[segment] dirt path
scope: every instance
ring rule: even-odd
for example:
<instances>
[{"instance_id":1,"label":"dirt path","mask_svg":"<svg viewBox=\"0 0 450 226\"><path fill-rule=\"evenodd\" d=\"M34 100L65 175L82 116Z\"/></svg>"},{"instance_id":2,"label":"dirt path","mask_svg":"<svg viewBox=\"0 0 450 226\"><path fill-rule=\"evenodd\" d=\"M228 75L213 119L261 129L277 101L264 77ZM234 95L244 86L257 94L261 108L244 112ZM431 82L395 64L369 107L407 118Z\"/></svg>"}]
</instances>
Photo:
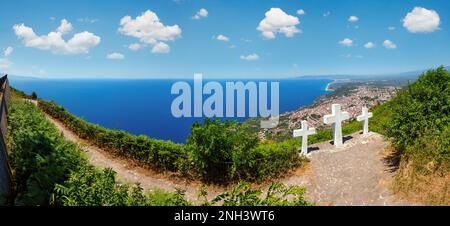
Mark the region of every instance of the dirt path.
<instances>
[{"instance_id":1,"label":"dirt path","mask_svg":"<svg viewBox=\"0 0 450 226\"><path fill-rule=\"evenodd\" d=\"M311 145L310 149L317 150L309 152L308 157L311 160L309 168L304 172L289 177L282 180L285 184L292 184L304 186L307 190L306 197L320 205L405 205L409 204L396 198L389 188L391 182L395 173L386 164L384 160L386 155L385 151L389 144L380 134L372 133L366 136L357 133L350 135L351 139L347 140L341 148L335 148L328 142Z\"/></svg>"},{"instance_id":2,"label":"dirt path","mask_svg":"<svg viewBox=\"0 0 450 226\"><path fill-rule=\"evenodd\" d=\"M126 183L139 183L141 187L147 190L151 190L157 188L169 191L174 191L177 189L181 189L186 191L186 197L193 202L202 201L198 199L197 193L202 184L199 181L185 180L170 173L161 173L145 168L139 166L117 156L113 156L107 152L95 146L80 138L73 132L68 129L59 121L47 115L48 120L54 124L64 135L67 139L80 145L87 155L91 164L95 166L106 168L112 168L117 173L118 181ZM226 188L212 186L208 186L208 197L210 198L215 196L226 190Z\"/></svg>"},{"instance_id":3,"label":"dirt path","mask_svg":"<svg viewBox=\"0 0 450 226\"><path fill-rule=\"evenodd\" d=\"M303 186L307 189L306 198L318 205L403 205L408 204L397 199L391 192L389 186L394 174L383 161L384 151L388 144L380 134L372 133L366 137L359 134L353 134L351 139L347 140L341 148L335 148L328 142L321 143L309 146L312 151L307 155L311 161L306 169L302 168L297 171L288 175L280 181L288 185L298 185ZM197 193L202 184L197 181L187 181L168 173L161 173L137 166L124 159L118 158L99 148L84 141L58 121L48 116L49 120L62 132L67 139L79 144L87 154L91 163L96 166L112 168L117 174L119 181L129 183L138 183L145 189L153 189L158 188L173 191L178 188L186 191L186 196L190 201L198 202ZM222 187L208 186L209 199L228 189ZM260 185L256 187L264 187L267 185Z\"/></svg>"}]
</instances>

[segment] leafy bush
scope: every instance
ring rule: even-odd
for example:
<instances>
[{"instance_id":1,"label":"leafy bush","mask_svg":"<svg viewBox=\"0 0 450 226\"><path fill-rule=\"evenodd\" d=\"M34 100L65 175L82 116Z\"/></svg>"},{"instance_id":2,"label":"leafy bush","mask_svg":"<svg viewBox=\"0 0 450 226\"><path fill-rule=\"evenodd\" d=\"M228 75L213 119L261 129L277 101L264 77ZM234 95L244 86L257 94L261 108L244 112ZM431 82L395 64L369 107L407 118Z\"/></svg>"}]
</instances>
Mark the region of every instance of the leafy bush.
<instances>
[{"instance_id":1,"label":"leafy bush","mask_svg":"<svg viewBox=\"0 0 450 226\"><path fill-rule=\"evenodd\" d=\"M234 162L239 159L248 154L249 150L256 146L258 142L258 140L255 134L246 132L238 127L240 126L235 122L226 121L222 123L218 120L213 121L206 118L204 124L194 123L191 127L191 133L187 140L187 144L191 150L195 167L199 174L203 177L209 179L221 180L222 179L228 180L234 178L235 174L235 167Z\"/></svg>"},{"instance_id":2,"label":"leafy bush","mask_svg":"<svg viewBox=\"0 0 450 226\"><path fill-rule=\"evenodd\" d=\"M450 135L449 131L450 123L450 74L443 66L435 70L430 70L420 76L418 80L414 83L409 85L398 94L391 102L389 106L390 114L391 118L383 125L387 136L391 137L397 150L402 153L405 152L406 156L413 157L417 155L417 160L433 161L437 164L444 162L450 162Z\"/></svg>"},{"instance_id":3,"label":"leafy bush","mask_svg":"<svg viewBox=\"0 0 450 226\"><path fill-rule=\"evenodd\" d=\"M71 174L70 180L65 181L63 185L58 184L55 188L56 192L56 200L57 204L68 206L183 206L192 205L185 199L183 191L178 191L173 193L160 190L151 191L147 193L143 193L143 189L137 185L121 184L116 183L115 177L116 173L110 169L95 169L91 167L87 167Z\"/></svg>"},{"instance_id":4,"label":"leafy bush","mask_svg":"<svg viewBox=\"0 0 450 226\"><path fill-rule=\"evenodd\" d=\"M15 205L47 205L52 194L55 183L60 183L67 179L70 172L78 170L79 167L86 164L86 159L76 145L65 140L58 131L51 123L47 121L43 113L38 111L32 103L25 101L13 101L9 108L8 135L8 139L11 150L11 165L15 172L14 177L14 182L16 185L16 192Z\"/></svg>"},{"instance_id":5,"label":"leafy bush","mask_svg":"<svg viewBox=\"0 0 450 226\"><path fill-rule=\"evenodd\" d=\"M387 103L374 108L374 119L370 122L373 129L391 138L394 148L393 158L399 159L399 168L393 188L396 191L418 203L449 205L450 194L447 190L450 186L449 174L450 168L450 73L442 67L430 70L422 74L417 81L401 90L396 97Z\"/></svg>"},{"instance_id":6,"label":"leafy bush","mask_svg":"<svg viewBox=\"0 0 450 226\"><path fill-rule=\"evenodd\" d=\"M255 133L250 132L244 125L229 121L221 122L218 120L212 120L206 119L204 124L196 123L191 126L191 133L188 138L187 145L192 154L195 168L204 179L215 181L226 182L240 179L254 181L260 181L271 177L280 176L280 174L292 168L300 165L300 158L297 151L298 146L292 142L288 142L269 144L260 144Z\"/></svg>"},{"instance_id":7,"label":"leafy bush","mask_svg":"<svg viewBox=\"0 0 450 226\"><path fill-rule=\"evenodd\" d=\"M221 194L217 196L210 202L207 202L203 205L212 205L235 206L310 206L314 204L305 200L304 197L305 189L297 186L290 186L288 187L282 184L278 183L272 183L267 191L263 197L263 191L256 189L252 189L249 183L241 182L230 191ZM207 193L202 193L205 195Z\"/></svg>"}]
</instances>

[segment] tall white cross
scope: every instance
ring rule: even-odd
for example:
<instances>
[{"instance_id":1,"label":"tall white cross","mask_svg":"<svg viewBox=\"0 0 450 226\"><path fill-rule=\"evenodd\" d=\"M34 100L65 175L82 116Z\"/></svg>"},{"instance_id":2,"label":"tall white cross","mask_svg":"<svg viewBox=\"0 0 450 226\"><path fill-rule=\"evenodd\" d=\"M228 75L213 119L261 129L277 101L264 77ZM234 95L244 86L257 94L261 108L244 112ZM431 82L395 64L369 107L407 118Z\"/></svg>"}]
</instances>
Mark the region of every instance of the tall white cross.
<instances>
[{"instance_id":1,"label":"tall white cross","mask_svg":"<svg viewBox=\"0 0 450 226\"><path fill-rule=\"evenodd\" d=\"M334 135L334 144L335 146L339 146L343 144L342 129L342 121L349 119L350 117L348 112L342 112L341 109L341 105L339 104L333 104L332 107L332 114L324 116L324 123L327 124L331 124L333 125Z\"/></svg>"},{"instance_id":2,"label":"tall white cross","mask_svg":"<svg viewBox=\"0 0 450 226\"><path fill-rule=\"evenodd\" d=\"M301 122L301 129L299 130L294 130L293 133L293 137L302 137L302 144L301 153L305 155L307 154L308 144L308 136L311 135L316 134L316 132L315 128L308 128L308 124L307 121L303 120Z\"/></svg>"},{"instance_id":3,"label":"tall white cross","mask_svg":"<svg viewBox=\"0 0 450 226\"><path fill-rule=\"evenodd\" d=\"M357 121L363 121L363 133L364 135L368 134L369 130L369 118L372 118L373 116L374 115L370 112L368 112L368 108L367 107L363 107L362 110L362 114L358 116L357 117Z\"/></svg>"}]
</instances>

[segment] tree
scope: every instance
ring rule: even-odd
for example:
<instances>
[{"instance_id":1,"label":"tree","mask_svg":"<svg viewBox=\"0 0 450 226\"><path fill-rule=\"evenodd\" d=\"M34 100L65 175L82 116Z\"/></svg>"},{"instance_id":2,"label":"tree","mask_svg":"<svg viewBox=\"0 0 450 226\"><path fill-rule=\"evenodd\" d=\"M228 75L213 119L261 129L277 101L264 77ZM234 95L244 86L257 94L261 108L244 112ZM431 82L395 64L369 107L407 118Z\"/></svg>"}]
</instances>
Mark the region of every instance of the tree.
<instances>
[{"instance_id":1,"label":"tree","mask_svg":"<svg viewBox=\"0 0 450 226\"><path fill-rule=\"evenodd\" d=\"M35 91L33 91L31 95L31 97L33 100L37 100L38 97Z\"/></svg>"}]
</instances>

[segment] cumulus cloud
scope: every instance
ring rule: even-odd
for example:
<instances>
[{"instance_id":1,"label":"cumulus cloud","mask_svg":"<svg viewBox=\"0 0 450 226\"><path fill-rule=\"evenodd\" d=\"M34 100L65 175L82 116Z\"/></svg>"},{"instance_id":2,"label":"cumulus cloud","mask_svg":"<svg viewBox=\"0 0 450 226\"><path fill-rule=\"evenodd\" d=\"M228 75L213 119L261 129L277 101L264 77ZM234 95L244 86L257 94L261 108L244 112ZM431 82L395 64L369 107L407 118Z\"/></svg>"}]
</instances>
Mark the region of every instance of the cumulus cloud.
<instances>
[{"instance_id":1,"label":"cumulus cloud","mask_svg":"<svg viewBox=\"0 0 450 226\"><path fill-rule=\"evenodd\" d=\"M388 29L390 31L394 31L396 28L392 26L389 26Z\"/></svg>"},{"instance_id":2,"label":"cumulus cloud","mask_svg":"<svg viewBox=\"0 0 450 226\"><path fill-rule=\"evenodd\" d=\"M170 48L167 44L163 42L160 42L153 46L153 47L151 51L152 53L159 54L165 54L170 52Z\"/></svg>"},{"instance_id":3,"label":"cumulus cloud","mask_svg":"<svg viewBox=\"0 0 450 226\"><path fill-rule=\"evenodd\" d=\"M7 57L12 54L13 50L14 50L13 47L9 46L6 48L5 48L4 52L4 56Z\"/></svg>"},{"instance_id":4,"label":"cumulus cloud","mask_svg":"<svg viewBox=\"0 0 450 226\"><path fill-rule=\"evenodd\" d=\"M64 19L60 21L62 22L61 23L60 25L57 29L56 31L64 35L65 34L67 34L71 32L73 28L71 23L69 22L65 19Z\"/></svg>"},{"instance_id":5,"label":"cumulus cloud","mask_svg":"<svg viewBox=\"0 0 450 226\"><path fill-rule=\"evenodd\" d=\"M383 46L388 49L393 49L397 48L397 45L393 42L389 40L385 40L383 43Z\"/></svg>"},{"instance_id":6,"label":"cumulus cloud","mask_svg":"<svg viewBox=\"0 0 450 226\"><path fill-rule=\"evenodd\" d=\"M305 13L306 12L302 9L298 9L300 10L297 10L297 14L300 15L304 15Z\"/></svg>"},{"instance_id":7,"label":"cumulus cloud","mask_svg":"<svg viewBox=\"0 0 450 226\"><path fill-rule=\"evenodd\" d=\"M123 17L120 22L120 26L118 30L121 34L137 38L143 43L153 45L153 48L159 49L163 46L168 46L163 48L170 51L170 47L164 42L169 41L173 41L181 36L182 30L178 25L173 25L171 26L163 24L158 17L157 14L149 10L148 10L142 14L134 19L129 16ZM156 47L157 44L160 47Z\"/></svg>"},{"instance_id":8,"label":"cumulus cloud","mask_svg":"<svg viewBox=\"0 0 450 226\"><path fill-rule=\"evenodd\" d=\"M375 48L375 44L372 42L368 42L363 46L368 49Z\"/></svg>"},{"instance_id":9,"label":"cumulus cloud","mask_svg":"<svg viewBox=\"0 0 450 226\"><path fill-rule=\"evenodd\" d=\"M192 19L197 20L201 19L202 18L206 18L208 15L208 11L206 9L202 8L196 13L197 14L193 16Z\"/></svg>"},{"instance_id":10,"label":"cumulus cloud","mask_svg":"<svg viewBox=\"0 0 450 226\"><path fill-rule=\"evenodd\" d=\"M427 33L432 32L439 28L440 20L439 14L436 11L427 9L422 7L415 7L412 11L407 14L403 20L403 25L409 32L416 33Z\"/></svg>"},{"instance_id":11,"label":"cumulus cloud","mask_svg":"<svg viewBox=\"0 0 450 226\"><path fill-rule=\"evenodd\" d=\"M122 60L126 57L124 55L120 53L114 52L115 53L111 53L106 56L107 59L116 60Z\"/></svg>"},{"instance_id":12,"label":"cumulus cloud","mask_svg":"<svg viewBox=\"0 0 450 226\"><path fill-rule=\"evenodd\" d=\"M240 58L241 60L250 61L254 61L259 60L259 55L254 53L253 54L245 55L241 55Z\"/></svg>"},{"instance_id":13,"label":"cumulus cloud","mask_svg":"<svg viewBox=\"0 0 450 226\"><path fill-rule=\"evenodd\" d=\"M323 17L327 17L331 15L331 13L332 12L328 11L324 13L323 12Z\"/></svg>"},{"instance_id":14,"label":"cumulus cloud","mask_svg":"<svg viewBox=\"0 0 450 226\"><path fill-rule=\"evenodd\" d=\"M218 35L216 38L217 40L227 42L229 41L229 38L223 35Z\"/></svg>"},{"instance_id":15,"label":"cumulus cloud","mask_svg":"<svg viewBox=\"0 0 450 226\"><path fill-rule=\"evenodd\" d=\"M352 46L353 44L353 40L349 39L350 38L346 38L344 39L340 41L339 40L339 44L343 45L344 46Z\"/></svg>"},{"instance_id":16,"label":"cumulus cloud","mask_svg":"<svg viewBox=\"0 0 450 226\"><path fill-rule=\"evenodd\" d=\"M276 33L283 33L286 37L291 38L297 33L302 32L295 26L300 23L299 19L295 16L289 15L279 8L272 8L265 13L265 19L261 20L257 29L257 30L261 31L263 37L268 39L272 39L276 37Z\"/></svg>"},{"instance_id":17,"label":"cumulus cloud","mask_svg":"<svg viewBox=\"0 0 450 226\"><path fill-rule=\"evenodd\" d=\"M348 19L348 21L354 23L352 22L356 22L360 19L356 16L350 16Z\"/></svg>"},{"instance_id":18,"label":"cumulus cloud","mask_svg":"<svg viewBox=\"0 0 450 226\"><path fill-rule=\"evenodd\" d=\"M57 54L71 55L72 54L85 54L89 53L89 50L99 44L102 39L92 33L86 31L75 34L72 38L67 41L63 39L63 35L70 33L73 29L71 24L67 20L63 19L60 25L56 30L51 32L46 35L39 36L35 34L32 28L27 26L23 24L17 24L12 27L17 37L22 40L24 45L28 47L51 51L52 53Z\"/></svg>"}]
</instances>

